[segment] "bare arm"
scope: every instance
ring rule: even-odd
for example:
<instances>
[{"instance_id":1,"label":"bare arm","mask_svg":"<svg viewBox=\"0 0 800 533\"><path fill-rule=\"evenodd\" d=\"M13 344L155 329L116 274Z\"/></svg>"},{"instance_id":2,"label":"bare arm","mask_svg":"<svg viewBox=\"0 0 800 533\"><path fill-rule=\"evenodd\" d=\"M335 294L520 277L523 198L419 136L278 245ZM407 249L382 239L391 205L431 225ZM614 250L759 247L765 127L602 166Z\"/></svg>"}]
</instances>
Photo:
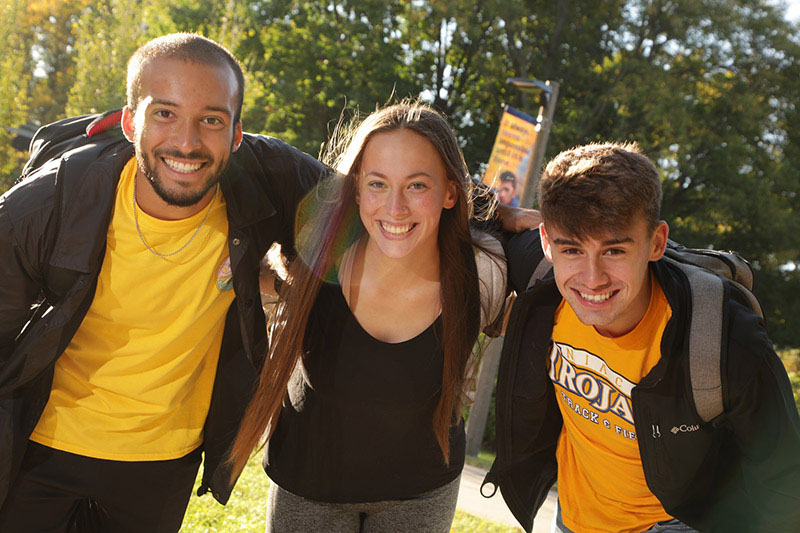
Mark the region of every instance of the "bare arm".
<instances>
[{"instance_id":1,"label":"bare arm","mask_svg":"<svg viewBox=\"0 0 800 533\"><path fill-rule=\"evenodd\" d=\"M539 210L513 207L503 204L497 204L497 214L502 224L504 230L513 233L518 233L525 230L538 228L543 219Z\"/></svg>"}]
</instances>

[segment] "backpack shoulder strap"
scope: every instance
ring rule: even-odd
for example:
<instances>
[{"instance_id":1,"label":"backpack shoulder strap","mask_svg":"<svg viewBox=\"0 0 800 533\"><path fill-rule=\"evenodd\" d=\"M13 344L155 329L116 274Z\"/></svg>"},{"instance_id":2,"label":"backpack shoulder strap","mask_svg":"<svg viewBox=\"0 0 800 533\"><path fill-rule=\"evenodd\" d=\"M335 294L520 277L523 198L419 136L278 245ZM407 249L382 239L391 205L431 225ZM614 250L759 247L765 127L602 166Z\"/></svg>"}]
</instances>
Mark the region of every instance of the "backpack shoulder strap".
<instances>
[{"instance_id":1,"label":"backpack shoulder strap","mask_svg":"<svg viewBox=\"0 0 800 533\"><path fill-rule=\"evenodd\" d=\"M689 353L690 377L694 402L699 416L705 422L709 422L723 413L724 408L722 394L721 375L722 312L723 306L724 288L722 278L700 267L680 262L665 256L663 259L683 271L689 281L691 300L691 318L689 334Z\"/></svg>"},{"instance_id":2,"label":"backpack shoulder strap","mask_svg":"<svg viewBox=\"0 0 800 533\"><path fill-rule=\"evenodd\" d=\"M526 288L529 289L535 285L539 281L545 278L546 274L552 269L552 265L543 255L541 259L535 268L530 278Z\"/></svg>"}]
</instances>

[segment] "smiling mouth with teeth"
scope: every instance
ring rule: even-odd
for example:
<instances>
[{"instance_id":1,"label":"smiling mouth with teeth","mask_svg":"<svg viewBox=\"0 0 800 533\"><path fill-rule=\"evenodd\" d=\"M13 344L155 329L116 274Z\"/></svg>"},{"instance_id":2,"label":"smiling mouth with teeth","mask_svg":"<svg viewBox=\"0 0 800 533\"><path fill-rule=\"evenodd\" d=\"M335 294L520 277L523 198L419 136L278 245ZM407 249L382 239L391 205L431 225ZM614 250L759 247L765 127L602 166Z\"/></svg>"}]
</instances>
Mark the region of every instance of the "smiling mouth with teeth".
<instances>
[{"instance_id":1,"label":"smiling mouth with teeth","mask_svg":"<svg viewBox=\"0 0 800 533\"><path fill-rule=\"evenodd\" d=\"M164 157L162 159L167 166L171 169L177 172L184 173L190 173L195 171L199 169L203 166L204 162L192 163L184 163L168 158Z\"/></svg>"},{"instance_id":2,"label":"smiling mouth with teeth","mask_svg":"<svg viewBox=\"0 0 800 533\"><path fill-rule=\"evenodd\" d=\"M388 233L398 235L406 233L410 231L417 225L414 223L407 224L401 225L396 225L388 224L384 222L380 222L381 228Z\"/></svg>"},{"instance_id":3,"label":"smiling mouth with teeth","mask_svg":"<svg viewBox=\"0 0 800 533\"><path fill-rule=\"evenodd\" d=\"M600 294L590 294L579 291L578 292L582 298L591 302L598 303L608 300L614 293L614 291Z\"/></svg>"}]
</instances>

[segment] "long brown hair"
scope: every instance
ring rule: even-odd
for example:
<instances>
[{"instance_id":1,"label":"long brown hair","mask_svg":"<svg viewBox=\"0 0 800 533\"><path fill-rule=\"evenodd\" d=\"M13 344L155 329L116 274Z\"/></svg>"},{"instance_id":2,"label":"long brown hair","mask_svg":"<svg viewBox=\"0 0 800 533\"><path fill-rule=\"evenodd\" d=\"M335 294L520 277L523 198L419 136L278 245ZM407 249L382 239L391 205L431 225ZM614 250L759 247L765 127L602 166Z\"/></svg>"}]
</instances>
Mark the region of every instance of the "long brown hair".
<instances>
[{"instance_id":1,"label":"long brown hair","mask_svg":"<svg viewBox=\"0 0 800 533\"><path fill-rule=\"evenodd\" d=\"M353 239L344 235L358 208L355 202L356 183L365 146L374 134L401 129L407 129L423 136L437 149L447 171L447 179L457 184L457 197L454 207L443 210L438 229L442 304L441 327L444 359L441 395L432 420L433 428L445 462L449 462L449 436L451 426L461 407L462 393L472 350L479 333L481 302L472 240L468 223L472 210L471 196L472 186L463 155L453 131L443 116L428 106L415 102L405 101L373 112L359 124L356 116L349 126L339 125L328 150L331 162L340 175L326 179L300 209L301 220L305 209L314 211L314 216L299 230L297 238L300 257L292 262L279 311L269 353L261 372L257 390L246 412L230 455L234 473L240 472L253 449L274 432L290 378L303 352L304 336L310 312L324 278ZM301 250L314 250L305 255Z\"/></svg>"}]
</instances>

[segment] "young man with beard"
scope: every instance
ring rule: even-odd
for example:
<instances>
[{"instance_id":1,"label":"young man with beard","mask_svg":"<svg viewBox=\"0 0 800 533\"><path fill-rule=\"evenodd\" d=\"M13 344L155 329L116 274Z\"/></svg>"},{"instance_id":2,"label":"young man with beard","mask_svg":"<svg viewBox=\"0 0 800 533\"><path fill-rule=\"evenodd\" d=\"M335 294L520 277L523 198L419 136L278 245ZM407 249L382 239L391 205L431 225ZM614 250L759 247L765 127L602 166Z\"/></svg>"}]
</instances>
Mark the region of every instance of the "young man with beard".
<instances>
[{"instance_id":1,"label":"young man with beard","mask_svg":"<svg viewBox=\"0 0 800 533\"><path fill-rule=\"evenodd\" d=\"M615 531L800 531L800 422L787 375L769 340L762 321L749 309L743 295L726 280L722 300L721 378L724 412L710 423L703 422L694 403L688 345L689 327L693 309L688 279L679 267L663 259L669 228L660 217L661 185L656 167L635 145L610 143L582 146L563 152L547 165L539 186L543 222L538 231L519 234L510 240L508 252L509 281L518 293L506 334L497 391L498 455L487 481L499 485L511 510L527 530L557 477L559 506L553 532Z\"/></svg>"},{"instance_id":2,"label":"young man with beard","mask_svg":"<svg viewBox=\"0 0 800 533\"><path fill-rule=\"evenodd\" d=\"M244 85L241 68L233 56L214 42L194 34L174 34L150 41L134 53L128 65L127 102L120 121L125 138L96 147L96 161L78 172L72 157L44 167L0 198L0 411L0 531L67 531L82 519L103 531L178 531L203 453L205 464L200 494L209 491L224 505L234 484L223 460L247 402L266 344L265 320L259 302L259 262L274 241L292 250L295 206L327 171L318 161L273 138L243 134L240 121ZM58 200L59 179L71 196ZM59 280L60 294L54 295L51 280Z\"/></svg>"}]
</instances>

